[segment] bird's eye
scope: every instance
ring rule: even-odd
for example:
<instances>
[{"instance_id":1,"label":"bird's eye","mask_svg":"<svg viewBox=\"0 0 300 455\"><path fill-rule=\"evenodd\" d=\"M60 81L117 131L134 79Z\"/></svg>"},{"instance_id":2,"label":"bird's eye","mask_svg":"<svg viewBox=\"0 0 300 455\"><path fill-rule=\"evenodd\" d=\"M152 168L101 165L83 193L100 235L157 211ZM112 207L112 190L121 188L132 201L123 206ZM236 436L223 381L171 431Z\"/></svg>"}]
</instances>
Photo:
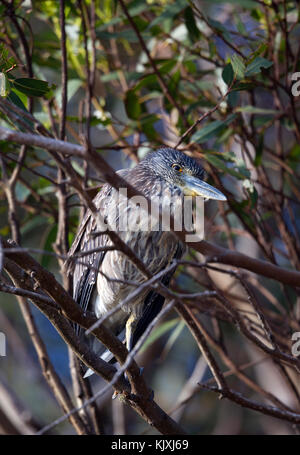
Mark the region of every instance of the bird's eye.
<instances>
[{"instance_id":1,"label":"bird's eye","mask_svg":"<svg viewBox=\"0 0 300 455\"><path fill-rule=\"evenodd\" d=\"M182 167L178 164L176 164L176 163L172 165L172 168L177 172L181 172L183 171Z\"/></svg>"}]
</instances>

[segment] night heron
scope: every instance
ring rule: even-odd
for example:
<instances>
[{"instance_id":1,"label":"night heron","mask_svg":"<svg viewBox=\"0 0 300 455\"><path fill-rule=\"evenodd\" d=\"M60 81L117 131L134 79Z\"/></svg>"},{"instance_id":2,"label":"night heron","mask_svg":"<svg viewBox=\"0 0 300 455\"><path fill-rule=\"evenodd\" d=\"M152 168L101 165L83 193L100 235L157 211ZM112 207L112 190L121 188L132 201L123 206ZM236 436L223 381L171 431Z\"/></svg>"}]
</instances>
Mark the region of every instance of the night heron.
<instances>
[{"instance_id":1,"label":"night heron","mask_svg":"<svg viewBox=\"0 0 300 455\"><path fill-rule=\"evenodd\" d=\"M134 289L132 282L139 284L146 280L144 276L127 256L119 250L106 248L113 245L108 235L104 234L94 216L88 211L81 224L69 254L71 261L73 255L79 252L85 254L73 264L73 295L76 302L86 311L93 311L98 318L117 308L114 314L110 315L104 323L113 333L126 342L127 349L132 349L147 327L160 311L164 303L164 297L147 287L123 306L122 303ZM198 162L180 151L170 148L162 148L157 151L149 153L135 168L117 171L123 178L145 195L149 202L154 199L160 203L162 208L171 207L171 215L175 215L176 205L181 204L185 196L200 196L205 199L226 200L225 196L218 190L204 182L204 170ZM120 192L106 183L94 200L99 213L108 226L114 226L121 238L143 262L151 274L155 274L167 268L175 258L181 258L185 250L185 246L172 231L163 229L161 225L145 222L147 213L139 217L139 221L136 221L135 205L128 204L128 199L120 197ZM113 356L103 347L97 351L105 361L113 361ZM168 287L174 270L162 276L161 282ZM127 222L135 218L134 226ZM92 251L103 247L104 251ZM85 377L93 372L88 370Z\"/></svg>"}]
</instances>

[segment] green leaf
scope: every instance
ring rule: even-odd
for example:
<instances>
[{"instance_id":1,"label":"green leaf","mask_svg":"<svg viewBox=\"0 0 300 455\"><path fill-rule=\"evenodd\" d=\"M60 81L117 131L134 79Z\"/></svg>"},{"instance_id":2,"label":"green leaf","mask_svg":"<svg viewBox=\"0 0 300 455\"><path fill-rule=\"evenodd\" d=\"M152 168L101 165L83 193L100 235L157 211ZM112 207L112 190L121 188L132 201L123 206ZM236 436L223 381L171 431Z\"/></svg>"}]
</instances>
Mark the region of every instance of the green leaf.
<instances>
[{"instance_id":1,"label":"green leaf","mask_svg":"<svg viewBox=\"0 0 300 455\"><path fill-rule=\"evenodd\" d=\"M243 79L245 75L245 65L242 58L237 54L233 54L231 57L231 62L234 73L238 79Z\"/></svg>"},{"instance_id":2,"label":"green leaf","mask_svg":"<svg viewBox=\"0 0 300 455\"><path fill-rule=\"evenodd\" d=\"M7 99L21 109L26 112L28 112L23 102L13 89L11 91L7 97ZM24 122L26 122L33 130L34 128L34 123L30 120L24 116L22 116L23 123ZM20 117L17 113L18 117Z\"/></svg>"},{"instance_id":3,"label":"green leaf","mask_svg":"<svg viewBox=\"0 0 300 455\"><path fill-rule=\"evenodd\" d=\"M231 63L228 63L224 68L222 72L222 78L227 85L230 86L234 78L234 73L233 68Z\"/></svg>"},{"instance_id":4,"label":"green leaf","mask_svg":"<svg viewBox=\"0 0 300 455\"><path fill-rule=\"evenodd\" d=\"M200 32L198 28L195 20L193 11L191 7L187 7L184 11L184 15L185 23L188 33L190 39L193 43L198 41L200 37Z\"/></svg>"},{"instance_id":5,"label":"green leaf","mask_svg":"<svg viewBox=\"0 0 300 455\"><path fill-rule=\"evenodd\" d=\"M152 20L149 26L151 28L167 20L173 19L176 15L180 13L187 5L187 1L185 0L178 0L175 2L170 4L166 4L165 8L162 14L158 15L153 21Z\"/></svg>"},{"instance_id":6,"label":"green leaf","mask_svg":"<svg viewBox=\"0 0 300 455\"><path fill-rule=\"evenodd\" d=\"M250 14L252 18L253 18L258 22L260 22L264 16L264 13L258 8L254 8L251 12L251 14Z\"/></svg>"},{"instance_id":7,"label":"green leaf","mask_svg":"<svg viewBox=\"0 0 300 455\"><path fill-rule=\"evenodd\" d=\"M278 114L279 111L273 109L261 108L255 106L247 105L248 106L239 107L235 110L238 112L244 112L254 114L262 114L260 115L269 114Z\"/></svg>"},{"instance_id":8,"label":"green leaf","mask_svg":"<svg viewBox=\"0 0 300 455\"><path fill-rule=\"evenodd\" d=\"M228 105L233 108L236 107L239 102L239 95L238 91L233 91L229 93L228 96L227 101L228 99Z\"/></svg>"},{"instance_id":9,"label":"green leaf","mask_svg":"<svg viewBox=\"0 0 300 455\"><path fill-rule=\"evenodd\" d=\"M180 70L177 70L177 71L173 73L168 84L168 86L170 93L172 93L173 96L176 97L178 93L178 85L180 80L181 74Z\"/></svg>"},{"instance_id":10,"label":"green leaf","mask_svg":"<svg viewBox=\"0 0 300 455\"><path fill-rule=\"evenodd\" d=\"M246 71L245 72L245 76L247 77L261 72L261 68L265 68L266 69L272 66L273 64L274 63L262 57L256 57L247 67Z\"/></svg>"},{"instance_id":11,"label":"green leaf","mask_svg":"<svg viewBox=\"0 0 300 455\"><path fill-rule=\"evenodd\" d=\"M125 106L128 117L134 120L138 120L140 116L141 112L141 106L140 101L138 96L136 95L135 90L132 89L127 91L125 101Z\"/></svg>"},{"instance_id":12,"label":"green leaf","mask_svg":"<svg viewBox=\"0 0 300 455\"><path fill-rule=\"evenodd\" d=\"M252 61L254 61L255 58L263 54L268 48L268 46L266 42L262 42L258 47L251 55L251 60L249 60L247 67L249 66Z\"/></svg>"},{"instance_id":13,"label":"green leaf","mask_svg":"<svg viewBox=\"0 0 300 455\"><path fill-rule=\"evenodd\" d=\"M168 59L167 61L163 61L163 63L159 66L159 70L161 74L169 74L173 68L174 68L177 63L178 62L174 59Z\"/></svg>"},{"instance_id":14,"label":"green leaf","mask_svg":"<svg viewBox=\"0 0 300 455\"><path fill-rule=\"evenodd\" d=\"M9 94L7 98L10 101L16 105L16 106L25 111L28 112L23 102L20 98L13 89ZM30 122L31 124L33 123L31 122Z\"/></svg>"},{"instance_id":15,"label":"green leaf","mask_svg":"<svg viewBox=\"0 0 300 455\"><path fill-rule=\"evenodd\" d=\"M252 83L245 82L241 82L237 84L232 88L232 91L237 91L250 90L254 88L256 86Z\"/></svg>"},{"instance_id":16,"label":"green leaf","mask_svg":"<svg viewBox=\"0 0 300 455\"><path fill-rule=\"evenodd\" d=\"M137 91L141 89L143 87L147 87L152 85L157 81L157 77L156 74L148 74L150 75L143 76L136 85L134 90Z\"/></svg>"},{"instance_id":17,"label":"green leaf","mask_svg":"<svg viewBox=\"0 0 300 455\"><path fill-rule=\"evenodd\" d=\"M255 150L256 153L254 161L254 165L257 167L258 166L262 163L263 150L264 146L264 135L262 134L259 136L258 145Z\"/></svg>"},{"instance_id":18,"label":"green leaf","mask_svg":"<svg viewBox=\"0 0 300 455\"><path fill-rule=\"evenodd\" d=\"M17 79L11 80L11 84L17 89L28 96L35 96L39 97L45 95L50 89L51 88L46 81L34 79L24 78L19 78Z\"/></svg>"},{"instance_id":19,"label":"green leaf","mask_svg":"<svg viewBox=\"0 0 300 455\"><path fill-rule=\"evenodd\" d=\"M184 68L185 67L188 71L189 73L193 74L197 73L197 64L195 60L194 61L194 57L193 59L187 59L183 61Z\"/></svg>"},{"instance_id":20,"label":"green leaf","mask_svg":"<svg viewBox=\"0 0 300 455\"><path fill-rule=\"evenodd\" d=\"M141 127L142 131L146 134L147 138L151 141L156 141L158 136L157 132L154 127L154 124L159 121L159 119L156 115L152 114L148 115L146 115L141 121Z\"/></svg>"},{"instance_id":21,"label":"green leaf","mask_svg":"<svg viewBox=\"0 0 300 455\"><path fill-rule=\"evenodd\" d=\"M198 131L192 136L191 141L195 142L200 143L204 142L215 134L224 126L224 122L218 120L212 122Z\"/></svg>"},{"instance_id":22,"label":"green leaf","mask_svg":"<svg viewBox=\"0 0 300 455\"><path fill-rule=\"evenodd\" d=\"M205 158L212 164L217 168L241 180L248 179L251 177L250 173L246 166L244 160L238 157L232 152L225 152L220 155L220 157L216 156L215 152L207 150L205 153ZM233 165L227 165L226 162L233 163Z\"/></svg>"},{"instance_id":23,"label":"green leaf","mask_svg":"<svg viewBox=\"0 0 300 455\"><path fill-rule=\"evenodd\" d=\"M236 23L236 25L238 32L242 35L247 35L247 30L245 26L241 20L238 14L236 12L234 15Z\"/></svg>"},{"instance_id":24,"label":"green leaf","mask_svg":"<svg viewBox=\"0 0 300 455\"><path fill-rule=\"evenodd\" d=\"M215 145L217 145L221 144L227 140L228 138L234 134L234 129L230 127L229 127L225 129L224 129L222 133L218 138L215 143Z\"/></svg>"},{"instance_id":25,"label":"green leaf","mask_svg":"<svg viewBox=\"0 0 300 455\"><path fill-rule=\"evenodd\" d=\"M192 136L191 141L199 143L202 143L206 141L210 138L217 134L219 131L229 124L236 118L236 114L232 114L224 121L217 120L210 123L197 132Z\"/></svg>"},{"instance_id":26,"label":"green leaf","mask_svg":"<svg viewBox=\"0 0 300 455\"><path fill-rule=\"evenodd\" d=\"M300 144L296 144L292 147L291 151L288 156L289 159L296 161L300 159Z\"/></svg>"},{"instance_id":27,"label":"green leaf","mask_svg":"<svg viewBox=\"0 0 300 455\"><path fill-rule=\"evenodd\" d=\"M208 162L218 169L224 171L224 172L233 176L241 180L245 180L245 175L244 175L240 172L234 169L227 166L224 161L217 157L217 156L210 153L205 153L205 157Z\"/></svg>"},{"instance_id":28,"label":"green leaf","mask_svg":"<svg viewBox=\"0 0 300 455\"><path fill-rule=\"evenodd\" d=\"M229 161L235 164L235 166L238 170L240 174L244 176L244 178L249 178L251 177L250 172L247 168L245 161L241 158L240 158L233 152L224 152L223 154L222 152L222 157L225 161Z\"/></svg>"},{"instance_id":29,"label":"green leaf","mask_svg":"<svg viewBox=\"0 0 300 455\"><path fill-rule=\"evenodd\" d=\"M6 49L5 44L0 43L0 71L4 73L6 73L8 69L12 68L15 64L15 60L13 57L9 57L9 52L7 48Z\"/></svg>"},{"instance_id":30,"label":"green leaf","mask_svg":"<svg viewBox=\"0 0 300 455\"><path fill-rule=\"evenodd\" d=\"M245 187L250 197L251 204L250 209L254 209L256 207L258 199L258 193L253 183L253 182L248 179L245 179L243 183L243 187Z\"/></svg>"},{"instance_id":31,"label":"green leaf","mask_svg":"<svg viewBox=\"0 0 300 455\"><path fill-rule=\"evenodd\" d=\"M30 190L24 185L19 181L17 181L15 191L17 200L20 202L25 202L27 198L30 194Z\"/></svg>"}]
</instances>

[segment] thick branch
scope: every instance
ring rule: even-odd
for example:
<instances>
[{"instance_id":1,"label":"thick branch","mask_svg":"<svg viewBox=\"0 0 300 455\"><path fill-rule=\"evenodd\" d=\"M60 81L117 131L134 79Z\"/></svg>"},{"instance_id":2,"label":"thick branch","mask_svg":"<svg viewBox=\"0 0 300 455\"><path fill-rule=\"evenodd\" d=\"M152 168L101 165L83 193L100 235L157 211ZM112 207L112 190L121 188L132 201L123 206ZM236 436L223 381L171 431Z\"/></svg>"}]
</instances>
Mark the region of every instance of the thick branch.
<instances>
[{"instance_id":1,"label":"thick branch","mask_svg":"<svg viewBox=\"0 0 300 455\"><path fill-rule=\"evenodd\" d=\"M100 375L107 381L111 381L116 373L116 369L101 359L79 340L66 317L87 329L96 322L97 318L84 316L81 309L57 281L51 273L41 267L35 260L25 253L14 253L8 256L12 260L5 262L4 268L8 269L8 263L13 262L28 273L35 282L61 307L63 315L49 305L33 300L33 301L52 323L66 342L86 365ZM124 396L130 406L150 424L154 426L163 434L183 434L184 432L151 398L151 394L136 363L132 360L126 369L128 378L136 395L130 394L128 387L120 377L114 385L116 390ZM128 352L123 343L110 332L105 326L100 326L92 332L115 356L122 366L127 360ZM4 240L2 245L6 248L10 248L11 244ZM9 273L13 276L13 271L10 267ZM23 277L22 287L26 289Z\"/></svg>"}]
</instances>

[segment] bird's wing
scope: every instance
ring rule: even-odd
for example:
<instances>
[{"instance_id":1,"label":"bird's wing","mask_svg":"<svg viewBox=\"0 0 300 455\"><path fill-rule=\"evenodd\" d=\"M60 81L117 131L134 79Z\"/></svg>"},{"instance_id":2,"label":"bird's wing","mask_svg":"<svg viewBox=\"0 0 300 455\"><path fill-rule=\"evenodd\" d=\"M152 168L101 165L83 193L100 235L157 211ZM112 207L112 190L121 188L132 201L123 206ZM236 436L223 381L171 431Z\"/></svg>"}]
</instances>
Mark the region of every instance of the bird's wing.
<instances>
[{"instance_id":1,"label":"bird's wing","mask_svg":"<svg viewBox=\"0 0 300 455\"><path fill-rule=\"evenodd\" d=\"M97 275L99 267L104 257L106 251L91 251L105 246L108 241L108 236L104 234L94 235L97 230L97 221L89 210L83 219L68 255L68 259L66 264L68 273L73 277L73 298L81 307L83 311L87 311L97 279ZM105 201L111 189L110 185L104 185L102 189L93 201L95 205L100 211L105 212ZM79 252L85 254L80 257L73 257Z\"/></svg>"},{"instance_id":2,"label":"bird's wing","mask_svg":"<svg viewBox=\"0 0 300 455\"><path fill-rule=\"evenodd\" d=\"M165 299L166 298L159 294L154 291L150 291L147 295L144 302L143 310L142 314L137 323L134 330L131 334L129 342L129 349L131 350L135 345L146 329L149 325L162 309ZM175 271L173 270L166 274L161 280L162 284L168 286ZM180 258L182 255L184 250L181 244L179 244L173 258L174 259Z\"/></svg>"}]
</instances>

